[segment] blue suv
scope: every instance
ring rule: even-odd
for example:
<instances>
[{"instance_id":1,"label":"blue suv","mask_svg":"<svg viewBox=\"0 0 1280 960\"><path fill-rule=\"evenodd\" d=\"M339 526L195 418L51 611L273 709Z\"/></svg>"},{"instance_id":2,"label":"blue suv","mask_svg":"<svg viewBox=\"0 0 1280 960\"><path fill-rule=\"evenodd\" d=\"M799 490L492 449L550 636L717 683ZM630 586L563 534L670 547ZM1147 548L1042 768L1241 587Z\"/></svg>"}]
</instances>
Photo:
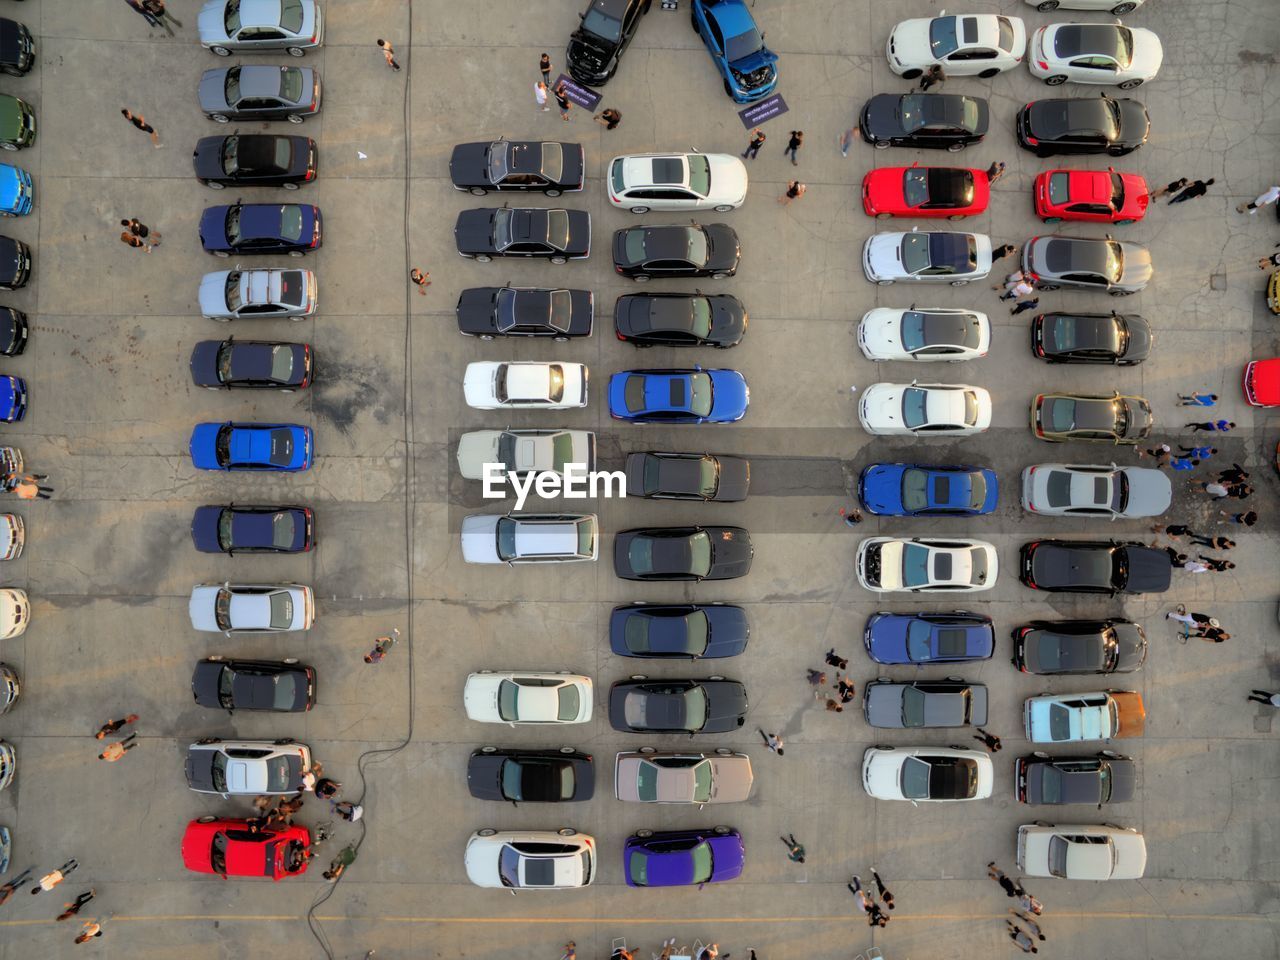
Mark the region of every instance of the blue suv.
<instances>
[{"instance_id":1,"label":"blue suv","mask_svg":"<svg viewBox=\"0 0 1280 960\"><path fill-rule=\"evenodd\" d=\"M34 190L32 178L28 172L18 167L8 164L0 164L0 216L24 216L30 213L33 204Z\"/></svg>"},{"instance_id":2,"label":"blue suv","mask_svg":"<svg viewBox=\"0 0 1280 960\"><path fill-rule=\"evenodd\" d=\"M691 0L692 28L700 35L724 81L725 92L737 103L752 103L768 96L777 86L776 54L767 48L745 0Z\"/></svg>"}]
</instances>

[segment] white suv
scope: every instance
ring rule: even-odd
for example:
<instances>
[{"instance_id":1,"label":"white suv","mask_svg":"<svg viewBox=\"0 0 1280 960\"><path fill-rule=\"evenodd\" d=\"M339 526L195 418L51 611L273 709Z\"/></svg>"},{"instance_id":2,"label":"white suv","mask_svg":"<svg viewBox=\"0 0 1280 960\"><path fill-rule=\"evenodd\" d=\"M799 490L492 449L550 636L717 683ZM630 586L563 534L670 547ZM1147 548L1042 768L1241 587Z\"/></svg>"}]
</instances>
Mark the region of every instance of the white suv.
<instances>
[{"instance_id":1,"label":"white suv","mask_svg":"<svg viewBox=\"0 0 1280 960\"><path fill-rule=\"evenodd\" d=\"M598 519L596 515L550 514L508 514L504 515L472 515L463 519L461 534L462 553L465 562L479 564L596 561L598 554L599 540Z\"/></svg>"}]
</instances>

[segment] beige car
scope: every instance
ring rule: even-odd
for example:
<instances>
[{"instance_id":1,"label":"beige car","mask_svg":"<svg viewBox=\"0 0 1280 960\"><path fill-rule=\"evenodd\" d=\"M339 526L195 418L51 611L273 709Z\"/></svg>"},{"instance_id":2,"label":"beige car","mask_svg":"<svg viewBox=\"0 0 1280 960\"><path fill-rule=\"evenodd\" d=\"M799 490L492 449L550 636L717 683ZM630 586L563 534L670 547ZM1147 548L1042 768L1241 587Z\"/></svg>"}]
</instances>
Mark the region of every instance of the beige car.
<instances>
[{"instance_id":1,"label":"beige car","mask_svg":"<svg viewBox=\"0 0 1280 960\"><path fill-rule=\"evenodd\" d=\"M1089 880L1138 879L1144 875L1147 856L1144 836L1134 828L1123 828L1113 824L1071 825L1039 823L1021 825L1018 830L1016 860L1018 870L1026 876Z\"/></svg>"},{"instance_id":2,"label":"beige car","mask_svg":"<svg viewBox=\"0 0 1280 960\"><path fill-rule=\"evenodd\" d=\"M9 639L22 635L27 628L30 617L30 603L26 592L19 588L0 588L0 639Z\"/></svg>"},{"instance_id":3,"label":"beige car","mask_svg":"<svg viewBox=\"0 0 1280 960\"><path fill-rule=\"evenodd\" d=\"M720 748L713 753L661 753L652 747L643 747L635 752L621 752L617 754L615 764L615 795L619 800L637 802L695 804L699 805L745 801L749 797L753 783L753 773L750 760L747 755Z\"/></svg>"}]
</instances>

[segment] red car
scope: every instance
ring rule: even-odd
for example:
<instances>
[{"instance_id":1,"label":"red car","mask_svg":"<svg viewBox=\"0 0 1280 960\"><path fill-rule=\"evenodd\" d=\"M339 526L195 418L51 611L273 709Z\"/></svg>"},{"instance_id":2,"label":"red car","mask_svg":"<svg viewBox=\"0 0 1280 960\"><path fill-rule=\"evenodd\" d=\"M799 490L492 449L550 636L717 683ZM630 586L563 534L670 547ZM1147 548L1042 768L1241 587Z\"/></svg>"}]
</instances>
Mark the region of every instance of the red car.
<instances>
[{"instance_id":1,"label":"red car","mask_svg":"<svg viewBox=\"0 0 1280 960\"><path fill-rule=\"evenodd\" d=\"M872 170L864 178L862 190L864 210L867 215L879 218L895 217L948 218L955 220L985 212L989 201L989 185L984 170L975 169L938 167L924 167L914 164L910 167L892 167Z\"/></svg>"},{"instance_id":2,"label":"red car","mask_svg":"<svg viewBox=\"0 0 1280 960\"><path fill-rule=\"evenodd\" d=\"M1038 174L1033 185L1033 195L1036 215L1046 222L1075 221L1116 223L1123 224L1136 222L1145 216L1149 203L1147 183L1141 175L1116 173L1112 167L1106 171L1052 170Z\"/></svg>"},{"instance_id":3,"label":"red car","mask_svg":"<svg viewBox=\"0 0 1280 960\"><path fill-rule=\"evenodd\" d=\"M298 825L253 831L249 829L251 821L240 819L223 819L207 816L190 822L184 834L181 849L184 865L193 872L218 874L224 877L270 877L276 881L288 876L300 875L306 872L312 836L307 828Z\"/></svg>"},{"instance_id":4,"label":"red car","mask_svg":"<svg viewBox=\"0 0 1280 960\"><path fill-rule=\"evenodd\" d=\"M1251 361L1245 368L1243 378L1243 392L1248 403L1257 407L1280 407L1280 358Z\"/></svg>"}]
</instances>

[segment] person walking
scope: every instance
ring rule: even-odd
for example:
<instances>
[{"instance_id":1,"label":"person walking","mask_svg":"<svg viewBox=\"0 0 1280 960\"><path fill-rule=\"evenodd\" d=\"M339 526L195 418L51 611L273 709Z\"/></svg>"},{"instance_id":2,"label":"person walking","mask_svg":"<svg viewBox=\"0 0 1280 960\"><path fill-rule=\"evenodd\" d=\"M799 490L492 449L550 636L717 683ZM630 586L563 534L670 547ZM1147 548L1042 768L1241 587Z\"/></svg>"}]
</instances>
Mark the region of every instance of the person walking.
<instances>
[{"instance_id":1,"label":"person walking","mask_svg":"<svg viewBox=\"0 0 1280 960\"><path fill-rule=\"evenodd\" d=\"M1280 266L1280 253L1273 253L1258 260L1258 268L1261 270L1266 270L1270 267L1275 266ZM1275 246L1280 247L1280 243Z\"/></svg>"},{"instance_id":2,"label":"person walking","mask_svg":"<svg viewBox=\"0 0 1280 960\"><path fill-rule=\"evenodd\" d=\"M150 239L152 246L159 246L161 239L161 234L157 231L153 230L135 218L121 219L121 225L127 227L132 234L144 240Z\"/></svg>"},{"instance_id":3,"label":"person walking","mask_svg":"<svg viewBox=\"0 0 1280 960\"><path fill-rule=\"evenodd\" d=\"M743 159L756 159L760 149L766 141L767 137L762 129L757 128L752 132L752 137L746 149L741 155Z\"/></svg>"},{"instance_id":4,"label":"person walking","mask_svg":"<svg viewBox=\"0 0 1280 960\"><path fill-rule=\"evenodd\" d=\"M1025 924L1030 932L1040 941L1045 941L1046 939L1038 922L1029 915L1023 912L1011 907L1009 913Z\"/></svg>"},{"instance_id":5,"label":"person walking","mask_svg":"<svg viewBox=\"0 0 1280 960\"><path fill-rule=\"evenodd\" d=\"M828 697L825 702L826 710L829 712L843 712L844 707L840 702L832 698Z\"/></svg>"},{"instance_id":6,"label":"person walking","mask_svg":"<svg viewBox=\"0 0 1280 960\"><path fill-rule=\"evenodd\" d=\"M848 152L854 141L861 133L860 124L856 124L845 131L838 139L838 144L842 157L847 158Z\"/></svg>"},{"instance_id":7,"label":"person walking","mask_svg":"<svg viewBox=\"0 0 1280 960\"><path fill-rule=\"evenodd\" d=\"M1019 274L1017 279L1007 285L1005 291L999 298L1002 302L1023 297L1034 292L1034 285L1027 279ZM999 289L997 286L992 289Z\"/></svg>"},{"instance_id":8,"label":"person walking","mask_svg":"<svg viewBox=\"0 0 1280 960\"><path fill-rule=\"evenodd\" d=\"M1256 702L1275 707L1280 707L1280 693L1272 693L1265 691L1254 689L1246 699L1250 701Z\"/></svg>"},{"instance_id":9,"label":"person walking","mask_svg":"<svg viewBox=\"0 0 1280 960\"><path fill-rule=\"evenodd\" d=\"M895 909L895 903L893 894L886 887L877 871L877 868L873 865L871 869L872 876L877 888L879 896L889 910Z\"/></svg>"},{"instance_id":10,"label":"person walking","mask_svg":"<svg viewBox=\"0 0 1280 960\"><path fill-rule=\"evenodd\" d=\"M1216 572L1227 572L1235 568L1236 564L1229 560L1207 557L1203 555L1198 555L1198 559L1204 563L1209 571Z\"/></svg>"},{"instance_id":11,"label":"person walking","mask_svg":"<svg viewBox=\"0 0 1280 960\"><path fill-rule=\"evenodd\" d=\"M1230 468L1227 468L1219 472L1219 481L1225 483L1241 483L1246 481L1250 478L1251 474L1238 464L1233 462Z\"/></svg>"},{"instance_id":12,"label":"person walking","mask_svg":"<svg viewBox=\"0 0 1280 960\"><path fill-rule=\"evenodd\" d=\"M134 748L138 745L136 742L137 732L131 734L124 740L108 745L101 754L98 755L98 759L110 762L115 762L123 758L128 751Z\"/></svg>"},{"instance_id":13,"label":"person walking","mask_svg":"<svg viewBox=\"0 0 1280 960\"><path fill-rule=\"evenodd\" d=\"M180 28L184 25L168 11L165 0L142 0L142 7L145 12L155 18L171 37L175 35L173 31L168 25L169 21Z\"/></svg>"},{"instance_id":14,"label":"person walking","mask_svg":"<svg viewBox=\"0 0 1280 960\"><path fill-rule=\"evenodd\" d=\"M1220 516L1233 523L1250 527L1257 523L1258 515L1255 511L1251 510L1243 513L1231 513L1224 511L1219 511Z\"/></svg>"},{"instance_id":15,"label":"person walking","mask_svg":"<svg viewBox=\"0 0 1280 960\"><path fill-rule=\"evenodd\" d=\"M122 108L121 112L124 117L138 129L149 134L155 147L161 147L157 131L145 120L144 115L132 113L128 108Z\"/></svg>"},{"instance_id":16,"label":"person walking","mask_svg":"<svg viewBox=\"0 0 1280 960\"><path fill-rule=\"evenodd\" d=\"M1182 524L1172 524L1168 525L1154 524L1151 529L1153 533L1163 533L1171 539L1176 540L1180 539L1183 535L1199 536L1186 525Z\"/></svg>"},{"instance_id":17,"label":"person walking","mask_svg":"<svg viewBox=\"0 0 1280 960\"><path fill-rule=\"evenodd\" d=\"M1192 422L1185 424L1185 428L1189 428L1194 432L1215 432L1226 433L1235 428L1236 423L1232 421L1228 421L1224 419L1214 421Z\"/></svg>"},{"instance_id":18,"label":"person walking","mask_svg":"<svg viewBox=\"0 0 1280 960\"><path fill-rule=\"evenodd\" d=\"M553 92L555 98L563 120L567 123L570 119L570 112L572 108L572 104L567 95L565 84L562 82L556 86Z\"/></svg>"},{"instance_id":19,"label":"person walking","mask_svg":"<svg viewBox=\"0 0 1280 960\"><path fill-rule=\"evenodd\" d=\"M780 734L774 733L766 733L758 727L758 731L764 740L766 746L774 753L779 756L784 755L784 741Z\"/></svg>"},{"instance_id":20,"label":"person walking","mask_svg":"<svg viewBox=\"0 0 1280 960\"><path fill-rule=\"evenodd\" d=\"M120 719L109 721L101 726L94 735L95 739L102 740L109 734L113 734L125 726L135 722L139 719L139 715L131 713Z\"/></svg>"},{"instance_id":21,"label":"person walking","mask_svg":"<svg viewBox=\"0 0 1280 960\"><path fill-rule=\"evenodd\" d=\"M1253 216L1260 207L1275 204L1280 198L1280 185L1273 185L1256 197L1253 201L1238 205L1235 210L1240 213L1248 213Z\"/></svg>"},{"instance_id":22,"label":"person walking","mask_svg":"<svg viewBox=\"0 0 1280 960\"><path fill-rule=\"evenodd\" d=\"M1227 537L1223 536L1206 537L1198 534L1192 534L1189 539L1194 543L1211 549L1226 550L1233 549L1236 545L1234 541Z\"/></svg>"},{"instance_id":23,"label":"person walking","mask_svg":"<svg viewBox=\"0 0 1280 960\"><path fill-rule=\"evenodd\" d=\"M541 74L543 83L549 88L551 87L551 80L552 62L548 53L544 52L540 56L539 70Z\"/></svg>"},{"instance_id":24,"label":"person walking","mask_svg":"<svg viewBox=\"0 0 1280 960\"><path fill-rule=\"evenodd\" d=\"M847 887L854 896L862 910L869 915L873 906L874 902L862 887L859 875L854 875L851 881L847 883Z\"/></svg>"},{"instance_id":25,"label":"person walking","mask_svg":"<svg viewBox=\"0 0 1280 960\"><path fill-rule=\"evenodd\" d=\"M790 155L791 161L793 165L797 165L797 153L803 143L804 131L792 130L790 133L788 142L784 150L784 155Z\"/></svg>"},{"instance_id":26,"label":"person walking","mask_svg":"<svg viewBox=\"0 0 1280 960\"><path fill-rule=\"evenodd\" d=\"M421 271L419 268L415 267L410 270L409 277L411 281L418 289L419 295L427 295L427 289L431 284L430 273Z\"/></svg>"},{"instance_id":27,"label":"person walking","mask_svg":"<svg viewBox=\"0 0 1280 960\"><path fill-rule=\"evenodd\" d=\"M1023 911L1029 912L1038 917L1043 913L1043 904L1036 898L1023 889L1020 883L1015 883L1018 893L1019 905Z\"/></svg>"},{"instance_id":28,"label":"person walking","mask_svg":"<svg viewBox=\"0 0 1280 960\"><path fill-rule=\"evenodd\" d=\"M779 837L788 848L788 859L794 862L802 864L805 863L805 847L795 839L794 834Z\"/></svg>"},{"instance_id":29,"label":"person walking","mask_svg":"<svg viewBox=\"0 0 1280 960\"><path fill-rule=\"evenodd\" d=\"M1181 563L1181 568L1190 573L1197 574L1209 571L1209 566L1199 560L1187 559Z\"/></svg>"},{"instance_id":30,"label":"person walking","mask_svg":"<svg viewBox=\"0 0 1280 960\"><path fill-rule=\"evenodd\" d=\"M376 42L388 66L395 71L399 72L400 66L395 58L393 46L389 41L379 38Z\"/></svg>"},{"instance_id":31,"label":"person walking","mask_svg":"<svg viewBox=\"0 0 1280 960\"><path fill-rule=\"evenodd\" d=\"M848 659L837 656L833 647L825 654L825 662L829 665L833 666L840 670L844 671L848 669Z\"/></svg>"},{"instance_id":32,"label":"person walking","mask_svg":"<svg viewBox=\"0 0 1280 960\"><path fill-rule=\"evenodd\" d=\"M807 189L805 184L797 180L789 181L786 191L783 196L779 198L779 202L786 205L804 195Z\"/></svg>"},{"instance_id":33,"label":"person walking","mask_svg":"<svg viewBox=\"0 0 1280 960\"><path fill-rule=\"evenodd\" d=\"M134 248L144 248L146 253L151 253L151 246L145 242L142 238L134 235L128 231L123 231L120 236L121 241Z\"/></svg>"},{"instance_id":34,"label":"person walking","mask_svg":"<svg viewBox=\"0 0 1280 960\"><path fill-rule=\"evenodd\" d=\"M1214 643L1222 643L1231 638L1229 633L1217 627L1209 627L1203 629L1188 633L1188 637L1193 637Z\"/></svg>"},{"instance_id":35,"label":"person walking","mask_svg":"<svg viewBox=\"0 0 1280 960\"><path fill-rule=\"evenodd\" d=\"M873 927L877 926L882 928L887 925L889 918L887 914L880 907L873 899L868 916L868 925Z\"/></svg>"},{"instance_id":36,"label":"person walking","mask_svg":"<svg viewBox=\"0 0 1280 960\"><path fill-rule=\"evenodd\" d=\"M331 802L332 808L339 817L349 822L357 822L363 818L363 805L348 801L337 801Z\"/></svg>"},{"instance_id":37,"label":"person walking","mask_svg":"<svg viewBox=\"0 0 1280 960\"><path fill-rule=\"evenodd\" d=\"M1194 458L1178 457L1173 457L1168 462L1169 466L1176 471L1182 471L1191 470L1200 464L1200 460Z\"/></svg>"},{"instance_id":38,"label":"person walking","mask_svg":"<svg viewBox=\"0 0 1280 960\"><path fill-rule=\"evenodd\" d=\"M1179 449L1183 455L1188 456L1202 460L1208 459L1218 453L1217 447L1200 446L1188 447L1179 443Z\"/></svg>"},{"instance_id":39,"label":"person walking","mask_svg":"<svg viewBox=\"0 0 1280 960\"><path fill-rule=\"evenodd\" d=\"M4 477L2 483L3 489L16 495L20 499L26 500L41 499L50 499L54 491L52 487L40 485L39 481L47 479L47 475L27 474L22 476L10 475Z\"/></svg>"},{"instance_id":40,"label":"person walking","mask_svg":"<svg viewBox=\"0 0 1280 960\"><path fill-rule=\"evenodd\" d=\"M996 161L991 164L985 172L988 184L993 184L1005 174L1006 164L1002 161Z\"/></svg>"},{"instance_id":41,"label":"person walking","mask_svg":"<svg viewBox=\"0 0 1280 960\"><path fill-rule=\"evenodd\" d=\"M141 0L124 0L128 5L147 20L147 21L152 28L162 27L162 23L145 9ZM172 35L172 30L167 31Z\"/></svg>"},{"instance_id":42,"label":"person walking","mask_svg":"<svg viewBox=\"0 0 1280 960\"><path fill-rule=\"evenodd\" d=\"M349 844L341 850L331 862L329 870L323 872L322 876L329 882L336 882L357 857L355 846Z\"/></svg>"},{"instance_id":43,"label":"person walking","mask_svg":"<svg viewBox=\"0 0 1280 960\"><path fill-rule=\"evenodd\" d=\"M382 662L385 658L388 651L398 640L399 636L398 628L393 630L393 635L389 636L382 636L377 638L373 650L364 656L364 662L370 664Z\"/></svg>"},{"instance_id":44,"label":"person walking","mask_svg":"<svg viewBox=\"0 0 1280 960\"><path fill-rule=\"evenodd\" d=\"M1035 942L1029 934L1011 920L1006 919L1010 939L1025 953L1038 953L1038 949L1035 945Z\"/></svg>"},{"instance_id":45,"label":"person walking","mask_svg":"<svg viewBox=\"0 0 1280 960\"><path fill-rule=\"evenodd\" d=\"M1164 548L1172 567L1181 567L1188 559L1187 555L1179 552L1173 547ZM1154 543L1151 548L1155 549Z\"/></svg>"},{"instance_id":46,"label":"person walking","mask_svg":"<svg viewBox=\"0 0 1280 960\"><path fill-rule=\"evenodd\" d=\"M607 130L612 131L618 126L622 118L621 112L614 108L607 108L602 111L593 117L595 121L605 126Z\"/></svg>"},{"instance_id":47,"label":"person walking","mask_svg":"<svg viewBox=\"0 0 1280 960\"><path fill-rule=\"evenodd\" d=\"M841 507L839 513L845 525L851 528L856 526L863 521L863 516L862 511L856 508L848 509Z\"/></svg>"},{"instance_id":48,"label":"person walking","mask_svg":"<svg viewBox=\"0 0 1280 960\"><path fill-rule=\"evenodd\" d=\"M1014 244L1006 243L995 249L992 254L992 262L993 264L1010 255L1018 249Z\"/></svg>"},{"instance_id":49,"label":"person walking","mask_svg":"<svg viewBox=\"0 0 1280 960\"><path fill-rule=\"evenodd\" d=\"M856 689L854 684L845 678L842 678L837 675L837 689L841 703L847 703L853 700L856 694Z\"/></svg>"},{"instance_id":50,"label":"person walking","mask_svg":"<svg viewBox=\"0 0 1280 960\"><path fill-rule=\"evenodd\" d=\"M946 81L947 77L941 65L934 64L923 73L920 78L919 88L921 93L927 92L933 86L942 84Z\"/></svg>"},{"instance_id":51,"label":"person walking","mask_svg":"<svg viewBox=\"0 0 1280 960\"><path fill-rule=\"evenodd\" d=\"M1216 499L1228 497L1229 491L1225 484L1214 481L1202 481L1200 485L1204 491Z\"/></svg>"},{"instance_id":52,"label":"person walking","mask_svg":"<svg viewBox=\"0 0 1280 960\"><path fill-rule=\"evenodd\" d=\"M987 865L989 877L997 882L1005 892L1007 897L1012 898L1019 896L1019 887L992 861Z\"/></svg>"},{"instance_id":53,"label":"person walking","mask_svg":"<svg viewBox=\"0 0 1280 960\"><path fill-rule=\"evenodd\" d=\"M576 955L576 942L571 940L566 943L563 954L560 960L577 960Z\"/></svg>"},{"instance_id":54,"label":"person walking","mask_svg":"<svg viewBox=\"0 0 1280 960\"><path fill-rule=\"evenodd\" d=\"M79 913L83 906L95 898L95 890L90 889L88 892L79 894L74 901L64 904L64 911L56 917L56 921L64 921Z\"/></svg>"},{"instance_id":55,"label":"person walking","mask_svg":"<svg viewBox=\"0 0 1280 960\"><path fill-rule=\"evenodd\" d=\"M78 863L73 857L57 869L41 877L31 891L33 896L43 891L49 891L64 881L66 877L78 867Z\"/></svg>"},{"instance_id":56,"label":"person walking","mask_svg":"<svg viewBox=\"0 0 1280 960\"><path fill-rule=\"evenodd\" d=\"M821 671L810 668L806 668L808 683L815 688L815 697L816 695L816 689L827 682L827 677L826 673Z\"/></svg>"},{"instance_id":57,"label":"person walking","mask_svg":"<svg viewBox=\"0 0 1280 960\"><path fill-rule=\"evenodd\" d=\"M99 938L103 936L103 931L100 924L95 920L89 920L82 923L82 932L75 939L75 944L82 944L93 938Z\"/></svg>"},{"instance_id":58,"label":"person walking","mask_svg":"<svg viewBox=\"0 0 1280 960\"><path fill-rule=\"evenodd\" d=\"M976 727L977 733L972 738L979 741L993 754L1002 748L1002 743L1000 738L986 731L980 727Z\"/></svg>"},{"instance_id":59,"label":"person walking","mask_svg":"<svg viewBox=\"0 0 1280 960\"><path fill-rule=\"evenodd\" d=\"M547 84L540 80L535 83L534 88L536 109L540 108L541 112L549 112L550 108L547 104L548 94Z\"/></svg>"},{"instance_id":60,"label":"person walking","mask_svg":"<svg viewBox=\"0 0 1280 960\"><path fill-rule=\"evenodd\" d=\"M1157 465L1160 466L1160 462L1170 457L1171 453L1171 447L1166 443L1161 443L1155 447L1145 451L1135 446L1134 451L1139 458L1146 456L1154 457L1158 461Z\"/></svg>"},{"instance_id":61,"label":"person walking","mask_svg":"<svg viewBox=\"0 0 1280 960\"><path fill-rule=\"evenodd\" d=\"M1039 303L1039 297L1018 301L1014 308L1010 310L1010 315L1015 316L1023 312L1036 308Z\"/></svg>"},{"instance_id":62,"label":"person walking","mask_svg":"<svg viewBox=\"0 0 1280 960\"><path fill-rule=\"evenodd\" d=\"M1218 395L1214 394L1203 394L1198 392L1194 392L1189 395L1178 394L1180 405L1187 406L1194 406L1211 407L1215 405L1218 399Z\"/></svg>"},{"instance_id":63,"label":"person walking","mask_svg":"<svg viewBox=\"0 0 1280 960\"><path fill-rule=\"evenodd\" d=\"M1180 190L1188 184L1188 178L1182 177L1146 194L1149 201L1153 201L1167 194Z\"/></svg>"},{"instance_id":64,"label":"person walking","mask_svg":"<svg viewBox=\"0 0 1280 960\"><path fill-rule=\"evenodd\" d=\"M1254 488L1247 484L1237 484L1228 484L1228 496L1235 499L1246 499L1254 493Z\"/></svg>"},{"instance_id":65,"label":"person walking","mask_svg":"<svg viewBox=\"0 0 1280 960\"><path fill-rule=\"evenodd\" d=\"M1194 612L1188 613L1181 606L1178 610L1165 613L1165 619L1177 621L1189 625L1200 627L1219 627L1220 623L1217 619L1201 613Z\"/></svg>"},{"instance_id":66,"label":"person walking","mask_svg":"<svg viewBox=\"0 0 1280 960\"><path fill-rule=\"evenodd\" d=\"M33 868L28 868L12 879L0 885L0 906L3 906L19 888L28 883L32 882L32 876Z\"/></svg>"},{"instance_id":67,"label":"person walking","mask_svg":"<svg viewBox=\"0 0 1280 960\"><path fill-rule=\"evenodd\" d=\"M1206 181L1200 180L1196 180L1186 187L1178 194L1169 200L1170 205L1203 196L1208 192L1208 188L1215 183L1215 179L1211 178Z\"/></svg>"}]
</instances>

